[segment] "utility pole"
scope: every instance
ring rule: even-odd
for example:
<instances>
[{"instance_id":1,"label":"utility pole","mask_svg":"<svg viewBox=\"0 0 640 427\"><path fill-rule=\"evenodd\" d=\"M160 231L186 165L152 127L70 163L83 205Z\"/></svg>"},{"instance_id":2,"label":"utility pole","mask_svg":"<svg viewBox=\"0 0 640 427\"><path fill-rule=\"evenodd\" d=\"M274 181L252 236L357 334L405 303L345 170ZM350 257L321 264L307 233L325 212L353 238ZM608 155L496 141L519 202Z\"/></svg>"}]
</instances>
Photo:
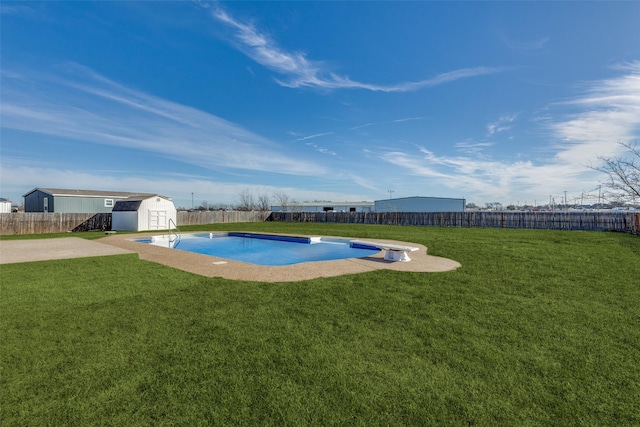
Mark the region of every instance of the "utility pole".
<instances>
[{"instance_id":1,"label":"utility pole","mask_svg":"<svg viewBox=\"0 0 640 427\"><path fill-rule=\"evenodd\" d=\"M598 209L601 209L601 185L599 185L598 188L599 192L598 199Z\"/></svg>"},{"instance_id":2,"label":"utility pole","mask_svg":"<svg viewBox=\"0 0 640 427\"><path fill-rule=\"evenodd\" d=\"M388 190L390 196L389 199L392 199L392 193L395 191L393 190Z\"/></svg>"},{"instance_id":3,"label":"utility pole","mask_svg":"<svg viewBox=\"0 0 640 427\"><path fill-rule=\"evenodd\" d=\"M567 192L565 189L564 194L564 203L565 211L568 210L567 201Z\"/></svg>"}]
</instances>

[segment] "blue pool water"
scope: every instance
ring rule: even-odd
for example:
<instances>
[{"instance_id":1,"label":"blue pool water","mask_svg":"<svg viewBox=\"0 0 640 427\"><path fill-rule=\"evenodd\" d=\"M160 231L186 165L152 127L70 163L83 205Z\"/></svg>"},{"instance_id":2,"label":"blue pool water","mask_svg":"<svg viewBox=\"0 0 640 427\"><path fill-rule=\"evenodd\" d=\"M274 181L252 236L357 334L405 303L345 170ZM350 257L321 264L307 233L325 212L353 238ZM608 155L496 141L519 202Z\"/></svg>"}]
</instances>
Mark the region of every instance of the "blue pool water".
<instances>
[{"instance_id":1,"label":"blue pool water","mask_svg":"<svg viewBox=\"0 0 640 427\"><path fill-rule=\"evenodd\" d=\"M165 236L157 236L152 239L145 239L137 241L176 249L266 266L281 266L307 262L367 257L378 253L380 249L373 246L352 243L348 239L326 238L304 238L285 236L239 233L218 234L203 233L197 234L182 235L179 240L173 240Z\"/></svg>"}]
</instances>

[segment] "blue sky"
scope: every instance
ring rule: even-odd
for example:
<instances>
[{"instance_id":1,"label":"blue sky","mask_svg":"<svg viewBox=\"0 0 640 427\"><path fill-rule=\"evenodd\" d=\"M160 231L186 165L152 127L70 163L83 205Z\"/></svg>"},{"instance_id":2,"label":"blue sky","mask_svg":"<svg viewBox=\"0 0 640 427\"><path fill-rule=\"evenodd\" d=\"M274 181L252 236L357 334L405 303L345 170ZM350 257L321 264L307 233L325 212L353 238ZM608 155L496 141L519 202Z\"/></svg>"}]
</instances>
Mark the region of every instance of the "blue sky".
<instances>
[{"instance_id":1,"label":"blue sky","mask_svg":"<svg viewBox=\"0 0 640 427\"><path fill-rule=\"evenodd\" d=\"M640 2L161 2L5 2L1 2L1 121L0 196L21 203L23 194L35 187L154 192L172 197L179 207L202 203L236 203L244 190L257 196L284 193L294 200L370 201L393 197L424 196L464 198L479 205L496 201L504 204L561 202L566 191L569 201L596 196L604 176L588 168L601 157L621 154L617 141L635 141L640 136Z\"/></svg>"}]
</instances>

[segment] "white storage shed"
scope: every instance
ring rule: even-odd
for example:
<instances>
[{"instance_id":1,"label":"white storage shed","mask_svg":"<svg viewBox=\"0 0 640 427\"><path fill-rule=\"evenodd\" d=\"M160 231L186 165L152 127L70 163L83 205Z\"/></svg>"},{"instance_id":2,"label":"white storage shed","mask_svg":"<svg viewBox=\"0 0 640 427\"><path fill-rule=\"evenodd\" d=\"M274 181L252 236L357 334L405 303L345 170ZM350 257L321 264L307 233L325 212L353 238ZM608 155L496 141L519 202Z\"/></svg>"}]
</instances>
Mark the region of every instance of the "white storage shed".
<instances>
[{"instance_id":1,"label":"white storage shed","mask_svg":"<svg viewBox=\"0 0 640 427\"><path fill-rule=\"evenodd\" d=\"M0 198L0 213L11 213L12 211L12 204L10 200L4 198Z\"/></svg>"},{"instance_id":2,"label":"white storage shed","mask_svg":"<svg viewBox=\"0 0 640 427\"><path fill-rule=\"evenodd\" d=\"M177 211L172 199L161 195L151 194L134 196L121 200L117 201L112 211L112 230L133 231L164 230L176 228L177 215Z\"/></svg>"}]
</instances>

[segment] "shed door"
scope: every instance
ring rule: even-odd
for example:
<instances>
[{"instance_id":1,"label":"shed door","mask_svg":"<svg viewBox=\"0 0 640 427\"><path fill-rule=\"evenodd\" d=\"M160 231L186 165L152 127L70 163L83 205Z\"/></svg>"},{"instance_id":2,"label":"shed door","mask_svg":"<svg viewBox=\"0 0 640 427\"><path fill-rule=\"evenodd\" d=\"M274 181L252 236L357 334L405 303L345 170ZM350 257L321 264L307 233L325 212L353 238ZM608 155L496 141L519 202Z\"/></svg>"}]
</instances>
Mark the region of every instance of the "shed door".
<instances>
[{"instance_id":1,"label":"shed door","mask_svg":"<svg viewBox=\"0 0 640 427\"><path fill-rule=\"evenodd\" d=\"M149 210L149 230L158 229L168 229L167 220L167 210Z\"/></svg>"}]
</instances>

